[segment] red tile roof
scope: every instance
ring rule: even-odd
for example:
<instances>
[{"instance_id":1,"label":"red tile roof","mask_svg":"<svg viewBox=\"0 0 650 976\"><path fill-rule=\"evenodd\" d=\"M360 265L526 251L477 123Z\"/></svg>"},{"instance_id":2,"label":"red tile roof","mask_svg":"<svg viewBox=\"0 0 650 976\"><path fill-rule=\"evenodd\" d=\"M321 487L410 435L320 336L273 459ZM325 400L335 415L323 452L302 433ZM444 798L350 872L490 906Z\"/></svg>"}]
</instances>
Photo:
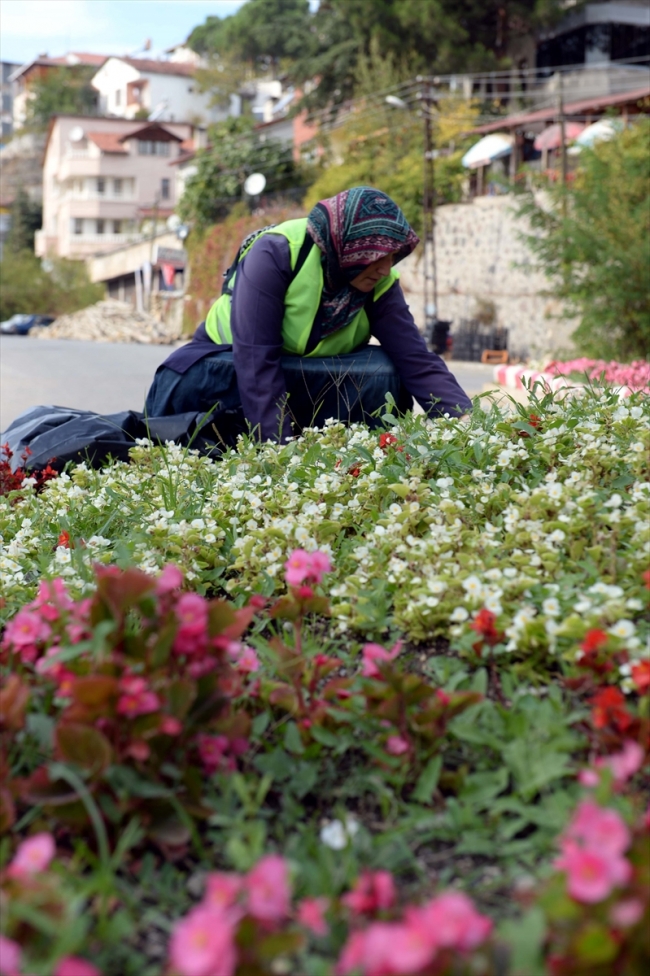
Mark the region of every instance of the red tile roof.
<instances>
[{"instance_id":1,"label":"red tile roof","mask_svg":"<svg viewBox=\"0 0 650 976\"><path fill-rule=\"evenodd\" d=\"M162 61L151 59L137 59L125 57L119 59L130 65L143 73L149 73L173 75L192 77L196 71L196 67L191 64L183 62L178 62Z\"/></svg>"},{"instance_id":2,"label":"red tile roof","mask_svg":"<svg viewBox=\"0 0 650 976\"><path fill-rule=\"evenodd\" d=\"M569 116L583 116L589 113L597 112L613 106L634 103L650 96L650 85L642 88L614 95L609 95L572 102L564 104L564 115ZM558 106L553 106L544 109L510 115L486 124L473 128L470 132L484 134L504 129L510 129L536 122L543 122L555 120L558 115Z\"/></svg>"},{"instance_id":3,"label":"red tile roof","mask_svg":"<svg viewBox=\"0 0 650 976\"><path fill-rule=\"evenodd\" d=\"M88 132L87 137L103 152L107 153L128 154L128 151L123 144L119 141L121 137L120 133L104 132Z\"/></svg>"}]
</instances>

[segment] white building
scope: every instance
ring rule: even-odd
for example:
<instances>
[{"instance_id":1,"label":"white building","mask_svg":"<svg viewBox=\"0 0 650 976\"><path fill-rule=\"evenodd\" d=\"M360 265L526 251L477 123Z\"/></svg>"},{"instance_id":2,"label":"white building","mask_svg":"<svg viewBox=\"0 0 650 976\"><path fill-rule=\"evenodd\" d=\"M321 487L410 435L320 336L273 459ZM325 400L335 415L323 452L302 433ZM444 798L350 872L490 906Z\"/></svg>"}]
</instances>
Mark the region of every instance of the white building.
<instances>
[{"instance_id":1,"label":"white building","mask_svg":"<svg viewBox=\"0 0 650 976\"><path fill-rule=\"evenodd\" d=\"M201 131L186 123L166 123L107 118L62 115L52 118L47 138L43 171L43 228L36 233L35 250L41 257L50 254L74 258L82 258L114 248L155 230L154 224L163 226L177 204L175 174L169 163L201 143Z\"/></svg>"},{"instance_id":2,"label":"white building","mask_svg":"<svg viewBox=\"0 0 650 976\"><path fill-rule=\"evenodd\" d=\"M239 98L232 95L230 107L210 106L211 94L199 92L195 78L197 64L189 60L169 61L113 57L109 57L94 76L91 83L98 92L100 114L130 119L147 117L164 122L186 121L196 124L216 123L229 116L239 114Z\"/></svg>"}]
</instances>

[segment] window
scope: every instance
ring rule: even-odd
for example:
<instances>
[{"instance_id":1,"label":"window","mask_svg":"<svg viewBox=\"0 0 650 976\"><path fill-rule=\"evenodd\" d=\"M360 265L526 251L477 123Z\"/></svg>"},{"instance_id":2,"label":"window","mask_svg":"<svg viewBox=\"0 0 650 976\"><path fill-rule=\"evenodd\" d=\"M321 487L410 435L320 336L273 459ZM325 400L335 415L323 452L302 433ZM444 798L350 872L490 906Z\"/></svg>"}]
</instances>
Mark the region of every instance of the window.
<instances>
[{"instance_id":1,"label":"window","mask_svg":"<svg viewBox=\"0 0 650 976\"><path fill-rule=\"evenodd\" d=\"M122 221L116 218L113 222L113 233L118 235L122 233Z\"/></svg>"},{"instance_id":2,"label":"window","mask_svg":"<svg viewBox=\"0 0 650 976\"><path fill-rule=\"evenodd\" d=\"M163 155L165 156L170 154L170 142L143 140L138 140L138 153L141 155Z\"/></svg>"},{"instance_id":3,"label":"window","mask_svg":"<svg viewBox=\"0 0 650 976\"><path fill-rule=\"evenodd\" d=\"M170 200L170 178L163 178L161 181L161 200Z\"/></svg>"},{"instance_id":4,"label":"window","mask_svg":"<svg viewBox=\"0 0 650 976\"><path fill-rule=\"evenodd\" d=\"M116 90L115 95L115 106L118 107L121 105L121 92L120 90Z\"/></svg>"},{"instance_id":5,"label":"window","mask_svg":"<svg viewBox=\"0 0 650 976\"><path fill-rule=\"evenodd\" d=\"M114 196L121 196L123 187L123 180L120 178L115 178L113 182L113 186Z\"/></svg>"},{"instance_id":6,"label":"window","mask_svg":"<svg viewBox=\"0 0 650 976\"><path fill-rule=\"evenodd\" d=\"M98 195L104 195L105 193L106 182L104 178L97 178L97 191Z\"/></svg>"},{"instance_id":7,"label":"window","mask_svg":"<svg viewBox=\"0 0 650 976\"><path fill-rule=\"evenodd\" d=\"M74 235L83 235L83 218L74 218Z\"/></svg>"},{"instance_id":8,"label":"window","mask_svg":"<svg viewBox=\"0 0 650 976\"><path fill-rule=\"evenodd\" d=\"M104 234L105 227L105 223L104 219L96 219L96 232L98 236Z\"/></svg>"}]
</instances>

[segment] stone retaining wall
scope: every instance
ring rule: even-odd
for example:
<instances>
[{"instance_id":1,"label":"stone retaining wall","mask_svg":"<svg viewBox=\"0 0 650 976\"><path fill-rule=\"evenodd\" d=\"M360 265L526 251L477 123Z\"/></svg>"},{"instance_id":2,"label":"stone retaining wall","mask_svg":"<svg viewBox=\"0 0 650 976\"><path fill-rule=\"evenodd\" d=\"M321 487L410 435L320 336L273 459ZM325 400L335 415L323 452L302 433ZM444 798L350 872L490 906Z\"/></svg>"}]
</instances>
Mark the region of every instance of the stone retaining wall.
<instances>
[{"instance_id":1,"label":"stone retaining wall","mask_svg":"<svg viewBox=\"0 0 650 976\"><path fill-rule=\"evenodd\" d=\"M562 303L541 293L549 288L548 280L530 266L531 256L517 236L526 225L514 216L512 196L480 196L470 203L446 205L437 209L436 240L439 303L438 314L441 319L453 320L456 329L461 319L472 319L478 299L494 302L497 312L497 325L509 329L509 350L511 355L540 357L572 352L571 334L578 322L555 318L561 313ZM417 322L423 328L423 280L420 249L399 265L404 290ZM515 263L521 263L525 267L514 267Z\"/></svg>"}]
</instances>

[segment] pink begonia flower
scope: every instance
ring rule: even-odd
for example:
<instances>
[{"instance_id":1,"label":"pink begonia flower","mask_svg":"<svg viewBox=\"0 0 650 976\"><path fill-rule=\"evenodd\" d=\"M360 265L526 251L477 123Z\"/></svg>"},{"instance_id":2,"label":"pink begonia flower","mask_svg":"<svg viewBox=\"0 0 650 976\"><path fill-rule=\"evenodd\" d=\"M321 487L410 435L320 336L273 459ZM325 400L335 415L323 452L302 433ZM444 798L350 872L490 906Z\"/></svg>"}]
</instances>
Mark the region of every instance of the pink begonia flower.
<instances>
[{"instance_id":1,"label":"pink begonia flower","mask_svg":"<svg viewBox=\"0 0 650 976\"><path fill-rule=\"evenodd\" d=\"M303 926L317 936L323 936L327 935L329 931L329 927L325 919L324 914L329 905L329 899L322 897L317 898L305 898L298 904L297 909L296 918L299 924Z\"/></svg>"},{"instance_id":2,"label":"pink begonia flower","mask_svg":"<svg viewBox=\"0 0 650 976\"><path fill-rule=\"evenodd\" d=\"M237 670L241 672L248 673L259 671L260 663L258 657L254 649L248 646L244 645L240 649L237 655L234 659L234 665Z\"/></svg>"},{"instance_id":3,"label":"pink begonia flower","mask_svg":"<svg viewBox=\"0 0 650 976\"><path fill-rule=\"evenodd\" d=\"M60 960L54 973L54 976L101 976L101 972L92 964L81 957L67 956Z\"/></svg>"},{"instance_id":4,"label":"pink begonia flower","mask_svg":"<svg viewBox=\"0 0 650 976\"><path fill-rule=\"evenodd\" d=\"M364 871L357 880L352 891L342 897L342 901L354 914L373 914L378 911L388 909L395 903L395 889L392 875L387 871Z\"/></svg>"},{"instance_id":5,"label":"pink begonia flower","mask_svg":"<svg viewBox=\"0 0 650 976\"><path fill-rule=\"evenodd\" d=\"M267 855L261 859L245 878L245 885L248 896L248 909L251 915L258 920L272 922L281 921L289 914L291 894L286 860L278 855Z\"/></svg>"},{"instance_id":6,"label":"pink begonia flower","mask_svg":"<svg viewBox=\"0 0 650 976\"><path fill-rule=\"evenodd\" d=\"M302 549L297 549L292 552L284 565L286 570L285 578L288 585L296 586L301 584L309 575L311 567L311 555Z\"/></svg>"},{"instance_id":7,"label":"pink begonia flower","mask_svg":"<svg viewBox=\"0 0 650 976\"><path fill-rule=\"evenodd\" d=\"M17 878L31 876L47 869L56 852L55 841L50 833L42 832L28 838L21 843L8 869L8 874L12 877Z\"/></svg>"},{"instance_id":8,"label":"pink begonia flower","mask_svg":"<svg viewBox=\"0 0 650 976\"><path fill-rule=\"evenodd\" d=\"M122 694L117 703L117 712L131 718L157 711L162 705L157 695L148 688L145 679L140 677L127 676L120 680L119 685Z\"/></svg>"},{"instance_id":9,"label":"pink begonia flower","mask_svg":"<svg viewBox=\"0 0 650 976\"><path fill-rule=\"evenodd\" d=\"M604 856L620 856L629 846L631 837L628 828L618 813L611 809L601 807L589 799L581 802L575 812L566 832L566 837L572 840L581 842L583 846Z\"/></svg>"},{"instance_id":10,"label":"pink begonia flower","mask_svg":"<svg viewBox=\"0 0 650 976\"><path fill-rule=\"evenodd\" d=\"M165 715L160 724L159 731L163 734L174 736L179 735L182 731L182 724L176 717Z\"/></svg>"},{"instance_id":11,"label":"pink begonia flower","mask_svg":"<svg viewBox=\"0 0 650 976\"><path fill-rule=\"evenodd\" d=\"M492 930L492 921L478 912L470 898L462 892L448 891L438 896L418 910L422 921L428 930L432 932L436 945L446 948L453 948L463 951L469 951L484 942Z\"/></svg>"},{"instance_id":12,"label":"pink begonia flower","mask_svg":"<svg viewBox=\"0 0 650 976\"><path fill-rule=\"evenodd\" d=\"M231 908L236 902L243 889L243 879L235 873L219 872L213 872L207 878L205 895L203 901L204 906L222 911Z\"/></svg>"},{"instance_id":13,"label":"pink begonia flower","mask_svg":"<svg viewBox=\"0 0 650 976\"><path fill-rule=\"evenodd\" d=\"M18 943L0 934L0 976L20 976L20 971L21 949Z\"/></svg>"},{"instance_id":14,"label":"pink begonia flower","mask_svg":"<svg viewBox=\"0 0 650 976\"><path fill-rule=\"evenodd\" d=\"M388 737L386 744L386 750L390 755L399 756L409 751L409 744L407 740L398 735L393 735Z\"/></svg>"},{"instance_id":15,"label":"pink begonia flower","mask_svg":"<svg viewBox=\"0 0 650 976\"><path fill-rule=\"evenodd\" d=\"M176 602L175 613L180 625L174 640L174 652L183 653L189 654L203 651L207 644L208 606L204 598L197 593L183 593Z\"/></svg>"},{"instance_id":16,"label":"pink begonia flower","mask_svg":"<svg viewBox=\"0 0 650 976\"><path fill-rule=\"evenodd\" d=\"M37 613L22 608L7 624L3 641L3 646L13 646L14 650L22 653L24 648L30 654L33 646L43 642L51 635L50 625Z\"/></svg>"},{"instance_id":17,"label":"pink begonia flower","mask_svg":"<svg viewBox=\"0 0 650 976\"><path fill-rule=\"evenodd\" d=\"M626 883L631 874L631 867L625 859L617 855L599 853L592 848L583 848L568 840L564 845L562 856L553 863L555 867L567 873L567 891L572 898L583 903L596 903L608 897L615 886Z\"/></svg>"},{"instance_id":18,"label":"pink begonia flower","mask_svg":"<svg viewBox=\"0 0 650 976\"><path fill-rule=\"evenodd\" d=\"M224 914L215 909L201 905L191 910L189 914L174 926L170 946L170 960L173 971L183 976L233 976L237 961L233 924Z\"/></svg>"},{"instance_id":19,"label":"pink begonia flower","mask_svg":"<svg viewBox=\"0 0 650 976\"><path fill-rule=\"evenodd\" d=\"M366 976L406 976L413 973L418 973L432 961L435 955L436 949L431 933L427 933L422 927L401 923L376 922L364 930L353 932L344 947L336 968L336 976L347 976L351 973L359 972Z\"/></svg>"},{"instance_id":20,"label":"pink begonia flower","mask_svg":"<svg viewBox=\"0 0 650 976\"><path fill-rule=\"evenodd\" d=\"M211 774L215 772L224 765L224 759L229 747L229 741L227 737L223 735L212 736L201 732L197 737L197 746L201 760L207 772Z\"/></svg>"},{"instance_id":21,"label":"pink begonia flower","mask_svg":"<svg viewBox=\"0 0 650 976\"><path fill-rule=\"evenodd\" d=\"M597 772L593 768L589 768L579 771L578 780L582 786L589 788L595 787L600 783L600 778Z\"/></svg>"},{"instance_id":22,"label":"pink begonia flower","mask_svg":"<svg viewBox=\"0 0 650 976\"><path fill-rule=\"evenodd\" d=\"M317 584L321 583L324 575L332 571L332 564L328 555L320 550L316 550L311 554L311 579Z\"/></svg>"},{"instance_id":23,"label":"pink begonia flower","mask_svg":"<svg viewBox=\"0 0 650 976\"><path fill-rule=\"evenodd\" d=\"M180 569L174 564L167 564L157 578L155 587L157 595L166 595L181 587L183 582L183 575Z\"/></svg>"},{"instance_id":24,"label":"pink begonia flower","mask_svg":"<svg viewBox=\"0 0 650 976\"><path fill-rule=\"evenodd\" d=\"M291 553L285 565L286 572L285 576L287 584L291 586L299 586L304 583L321 583L325 574L331 571L332 565L328 555L320 550L310 553L298 548ZM304 593L302 598L308 598L311 594Z\"/></svg>"},{"instance_id":25,"label":"pink begonia flower","mask_svg":"<svg viewBox=\"0 0 650 976\"><path fill-rule=\"evenodd\" d=\"M628 928L634 926L643 917L644 911L644 906L642 901L637 898L632 898L620 902L612 907L609 914L610 921L614 925L621 928Z\"/></svg>"},{"instance_id":26,"label":"pink begonia flower","mask_svg":"<svg viewBox=\"0 0 650 976\"><path fill-rule=\"evenodd\" d=\"M371 643L365 644L362 650L363 657L362 674L365 677L381 677L380 672L375 662L389 662L395 659L399 654L403 643L399 640L390 651L377 644Z\"/></svg>"},{"instance_id":27,"label":"pink begonia flower","mask_svg":"<svg viewBox=\"0 0 650 976\"><path fill-rule=\"evenodd\" d=\"M626 740L621 751L596 760L596 766L611 768L616 785L622 785L642 767L645 757L645 751L638 743L632 740Z\"/></svg>"}]
</instances>

